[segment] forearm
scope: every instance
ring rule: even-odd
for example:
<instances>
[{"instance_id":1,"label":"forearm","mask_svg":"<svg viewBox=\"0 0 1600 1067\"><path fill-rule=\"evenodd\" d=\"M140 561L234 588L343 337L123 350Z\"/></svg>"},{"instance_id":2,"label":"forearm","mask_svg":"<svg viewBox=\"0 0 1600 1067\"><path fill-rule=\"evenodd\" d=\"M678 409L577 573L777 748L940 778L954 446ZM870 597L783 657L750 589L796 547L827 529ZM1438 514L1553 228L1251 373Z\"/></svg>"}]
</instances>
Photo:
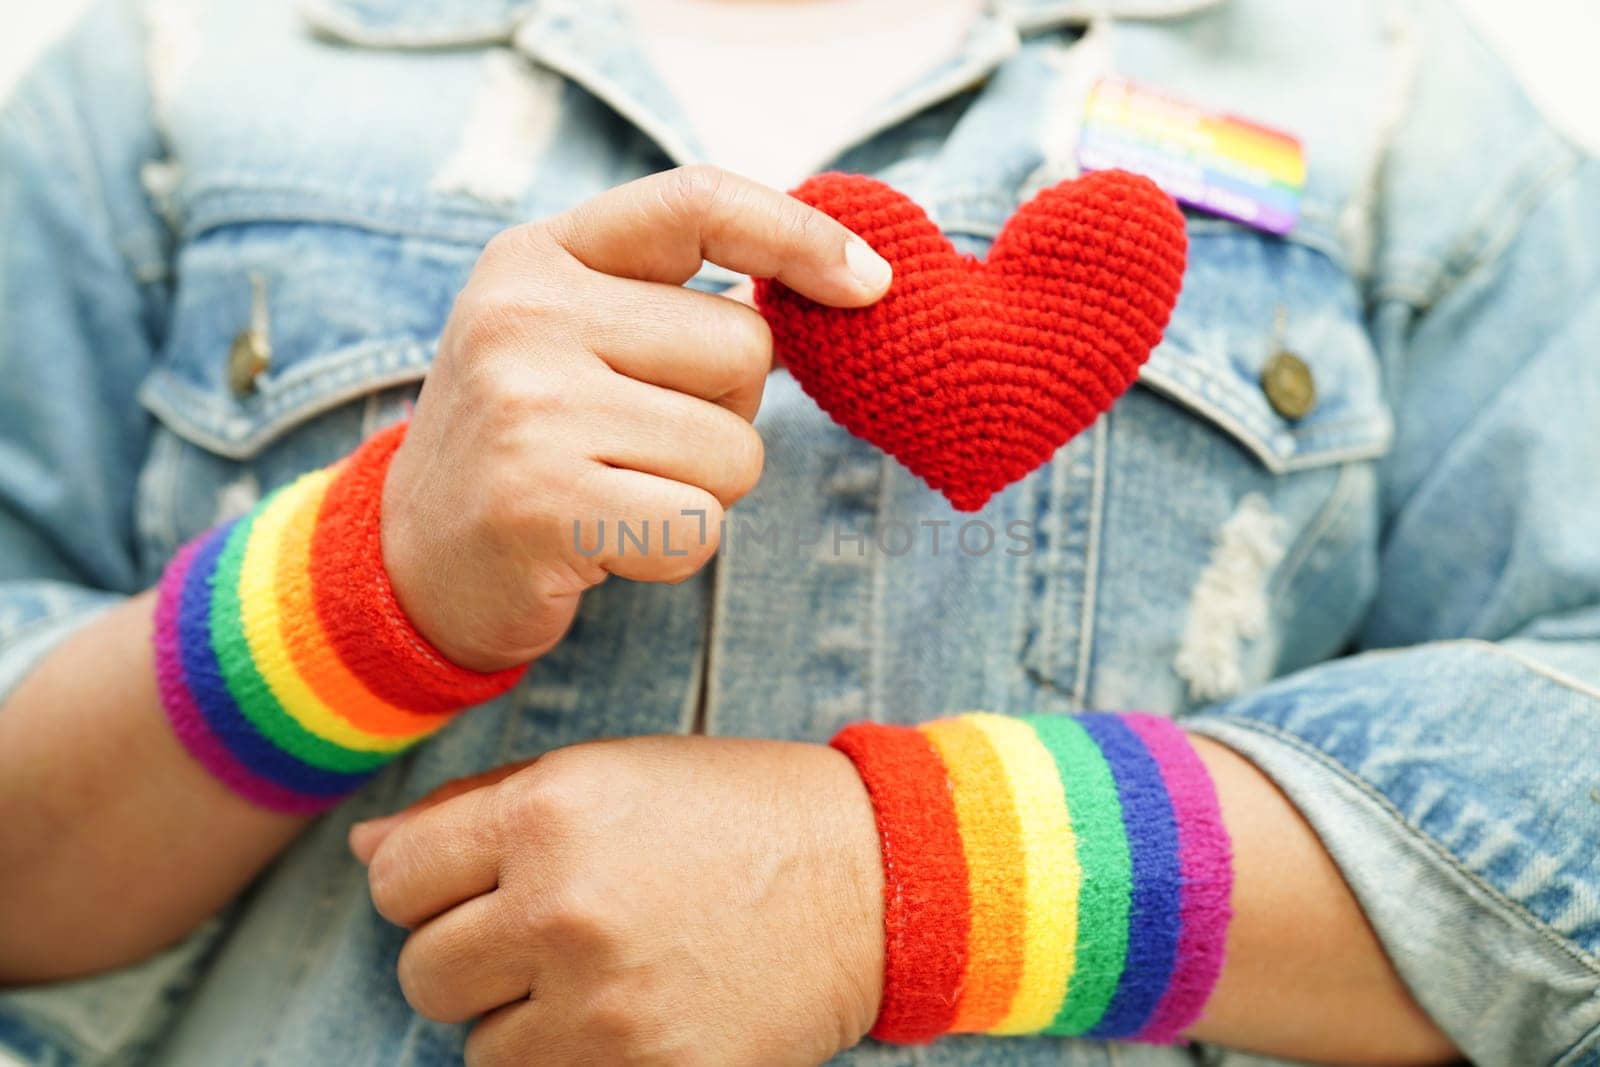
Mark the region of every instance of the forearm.
<instances>
[{"instance_id":1,"label":"forearm","mask_svg":"<svg viewBox=\"0 0 1600 1067\"><path fill-rule=\"evenodd\" d=\"M1212 776L1233 846L1233 909L1223 970L1204 1014L1190 1036L1221 1045L1285 1058L1344 1064L1434 1064L1454 1061L1457 1055L1449 1039L1422 1012L1400 980L1351 891L1311 827L1275 785L1251 763L1215 741L1194 736L1193 745Z\"/></svg>"},{"instance_id":2,"label":"forearm","mask_svg":"<svg viewBox=\"0 0 1600 1067\"><path fill-rule=\"evenodd\" d=\"M1342 1063L1427 1064L1453 1058L1452 1046L1414 1005L1314 831L1264 775L1231 751L1150 715L1006 716L975 713L909 728L857 723L833 741L855 763L875 810L883 855L885 950L883 992L872 1034L882 1040L921 1043L948 1033L1044 1034L1163 1043L1191 1037L1277 1056Z\"/></svg>"},{"instance_id":3,"label":"forearm","mask_svg":"<svg viewBox=\"0 0 1600 1067\"><path fill-rule=\"evenodd\" d=\"M0 873L0 982L15 983L55 979L115 967L174 942L224 905L295 835L304 820L253 805L218 783L188 754L173 733L160 703L152 664L151 633L154 596L147 593L89 623L42 662L0 710Z\"/></svg>"}]
</instances>

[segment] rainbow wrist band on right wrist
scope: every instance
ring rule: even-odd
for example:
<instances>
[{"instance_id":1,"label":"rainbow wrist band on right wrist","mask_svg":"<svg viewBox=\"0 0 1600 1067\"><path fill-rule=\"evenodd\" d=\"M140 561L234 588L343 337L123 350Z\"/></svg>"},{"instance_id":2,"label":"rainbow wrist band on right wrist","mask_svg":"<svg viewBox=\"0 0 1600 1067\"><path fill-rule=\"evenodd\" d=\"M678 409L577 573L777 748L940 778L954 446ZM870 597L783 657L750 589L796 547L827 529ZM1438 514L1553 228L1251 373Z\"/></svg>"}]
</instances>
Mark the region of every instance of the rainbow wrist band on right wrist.
<instances>
[{"instance_id":1,"label":"rainbow wrist band on right wrist","mask_svg":"<svg viewBox=\"0 0 1600 1067\"><path fill-rule=\"evenodd\" d=\"M874 806L883 850L886 936L884 990L872 1036L890 1042L922 1043L948 1033L1080 1035L1170 1044L1199 1018L1220 972L1231 911L1232 850L1209 774L1184 733L1168 720L1146 715L1005 716L971 714L910 727L863 723L844 728L831 743L854 761Z\"/></svg>"},{"instance_id":2,"label":"rainbow wrist band on right wrist","mask_svg":"<svg viewBox=\"0 0 1600 1067\"><path fill-rule=\"evenodd\" d=\"M261 806L292 814L313 814L335 805L408 747L442 727L456 712L504 693L522 676L523 667L484 675L452 664L415 630L394 596L381 554L380 515L384 477L406 431L403 424L377 434L337 466L308 474L269 496L247 515L205 533L179 550L161 578L155 615L154 646L159 693L173 730L198 762L236 793Z\"/></svg>"}]
</instances>

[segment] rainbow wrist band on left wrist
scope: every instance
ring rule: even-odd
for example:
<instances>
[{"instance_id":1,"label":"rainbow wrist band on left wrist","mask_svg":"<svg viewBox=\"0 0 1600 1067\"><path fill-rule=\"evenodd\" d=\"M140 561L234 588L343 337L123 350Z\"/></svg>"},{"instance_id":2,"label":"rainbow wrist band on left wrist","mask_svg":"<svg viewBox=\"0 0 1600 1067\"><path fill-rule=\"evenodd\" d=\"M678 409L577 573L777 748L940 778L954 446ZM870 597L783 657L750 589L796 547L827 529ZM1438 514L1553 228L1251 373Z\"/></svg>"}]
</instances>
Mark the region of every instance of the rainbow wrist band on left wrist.
<instances>
[{"instance_id":1,"label":"rainbow wrist band on left wrist","mask_svg":"<svg viewBox=\"0 0 1600 1067\"><path fill-rule=\"evenodd\" d=\"M158 687L170 724L193 756L228 787L260 806L292 814L312 814L332 807L411 745L439 729L463 708L491 699L515 685L524 668L482 674L453 665L416 631L395 599L382 558L379 522L383 484L390 460L404 438L404 425L377 434L341 464L308 474L272 494L247 515L212 530L180 549L161 579L156 607L154 640Z\"/></svg>"},{"instance_id":2,"label":"rainbow wrist band on left wrist","mask_svg":"<svg viewBox=\"0 0 1600 1067\"><path fill-rule=\"evenodd\" d=\"M1005 716L973 713L912 728L861 722L843 729L832 743L855 763L876 811L885 877L885 973L881 1008L871 1035L885 1041L920 1044L948 1033L1083 1035L1170 1044L1198 1019L1220 972L1230 915L1231 847L1209 774L1184 733L1170 721L1147 715Z\"/></svg>"}]
</instances>

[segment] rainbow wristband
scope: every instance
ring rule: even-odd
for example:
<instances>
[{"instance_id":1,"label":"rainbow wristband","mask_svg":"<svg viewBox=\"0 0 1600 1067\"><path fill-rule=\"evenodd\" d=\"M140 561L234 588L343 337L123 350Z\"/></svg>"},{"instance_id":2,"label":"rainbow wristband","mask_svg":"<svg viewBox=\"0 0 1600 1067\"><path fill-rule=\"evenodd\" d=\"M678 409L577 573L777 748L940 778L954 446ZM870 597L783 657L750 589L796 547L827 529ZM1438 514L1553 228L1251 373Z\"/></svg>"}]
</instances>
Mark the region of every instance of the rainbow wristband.
<instances>
[{"instance_id":1,"label":"rainbow wristband","mask_svg":"<svg viewBox=\"0 0 1600 1067\"><path fill-rule=\"evenodd\" d=\"M872 1036L887 1041L919 1044L953 1032L1072 1035L1171 1043L1198 1019L1220 972L1231 911L1232 851L1210 776L1182 731L1167 720L1148 715L1004 716L973 713L912 728L866 723L846 727L831 742L855 762L875 809L883 853L886 944L884 990Z\"/></svg>"},{"instance_id":2,"label":"rainbow wristband","mask_svg":"<svg viewBox=\"0 0 1600 1067\"><path fill-rule=\"evenodd\" d=\"M160 580L153 639L159 692L173 730L197 760L235 792L264 807L295 814L313 814L333 806L406 748L440 728L458 711L511 689L524 668L484 674L454 666L415 630L396 600L382 559L379 522L384 476L406 430L403 423L371 438L340 465L306 475L267 497L251 513L205 533L179 550Z\"/></svg>"}]
</instances>

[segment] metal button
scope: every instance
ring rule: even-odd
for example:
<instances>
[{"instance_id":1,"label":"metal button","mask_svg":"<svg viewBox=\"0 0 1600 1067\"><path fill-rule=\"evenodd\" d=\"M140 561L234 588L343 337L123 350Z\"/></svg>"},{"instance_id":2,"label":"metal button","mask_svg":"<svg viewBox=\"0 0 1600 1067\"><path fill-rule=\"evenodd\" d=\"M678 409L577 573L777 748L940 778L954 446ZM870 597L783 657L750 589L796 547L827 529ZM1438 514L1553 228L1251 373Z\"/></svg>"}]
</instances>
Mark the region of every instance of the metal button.
<instances>
[{"instance_id":1,"label":"metal button","mask_svg":"<svg viewBox=\"0 0 1600 1067\"><path fill-rule=\"evenodd\" d=\"M264 338L252 328L239 332L230 347L228 367L230 385L235 394L241 396L247 395L254 390L257 378L270 367L270 350L267 346Z\"/></svg>"},{"instance_id":2,"label":"metal button","mask_svg":"<svg viewBox=\"0 0 1600 1067\"><path fill-rule=\"evenodd\" d=\"M236 396L246 396L254 390L258 378L270 368L272 356L269 328L269 317L264 280L257 274L250 277L252 292L251 325L236 336L230 348L228 359L228 373L230 385Z\"/></svg>"},{"instance_id":3,"label":"metal button","mask_svg":"<svg viewBox=\"0 0 1600 1067\"><path fill-rule=\"evenodd\" d=\"M1260 375L1260 384L1272 408L1285 419L1296 420L1303 418L1313 410L1317 401L1314 377L1308 365L1294 353L1280 349L1265 362Z\"/></svg>"}]
</instances>

